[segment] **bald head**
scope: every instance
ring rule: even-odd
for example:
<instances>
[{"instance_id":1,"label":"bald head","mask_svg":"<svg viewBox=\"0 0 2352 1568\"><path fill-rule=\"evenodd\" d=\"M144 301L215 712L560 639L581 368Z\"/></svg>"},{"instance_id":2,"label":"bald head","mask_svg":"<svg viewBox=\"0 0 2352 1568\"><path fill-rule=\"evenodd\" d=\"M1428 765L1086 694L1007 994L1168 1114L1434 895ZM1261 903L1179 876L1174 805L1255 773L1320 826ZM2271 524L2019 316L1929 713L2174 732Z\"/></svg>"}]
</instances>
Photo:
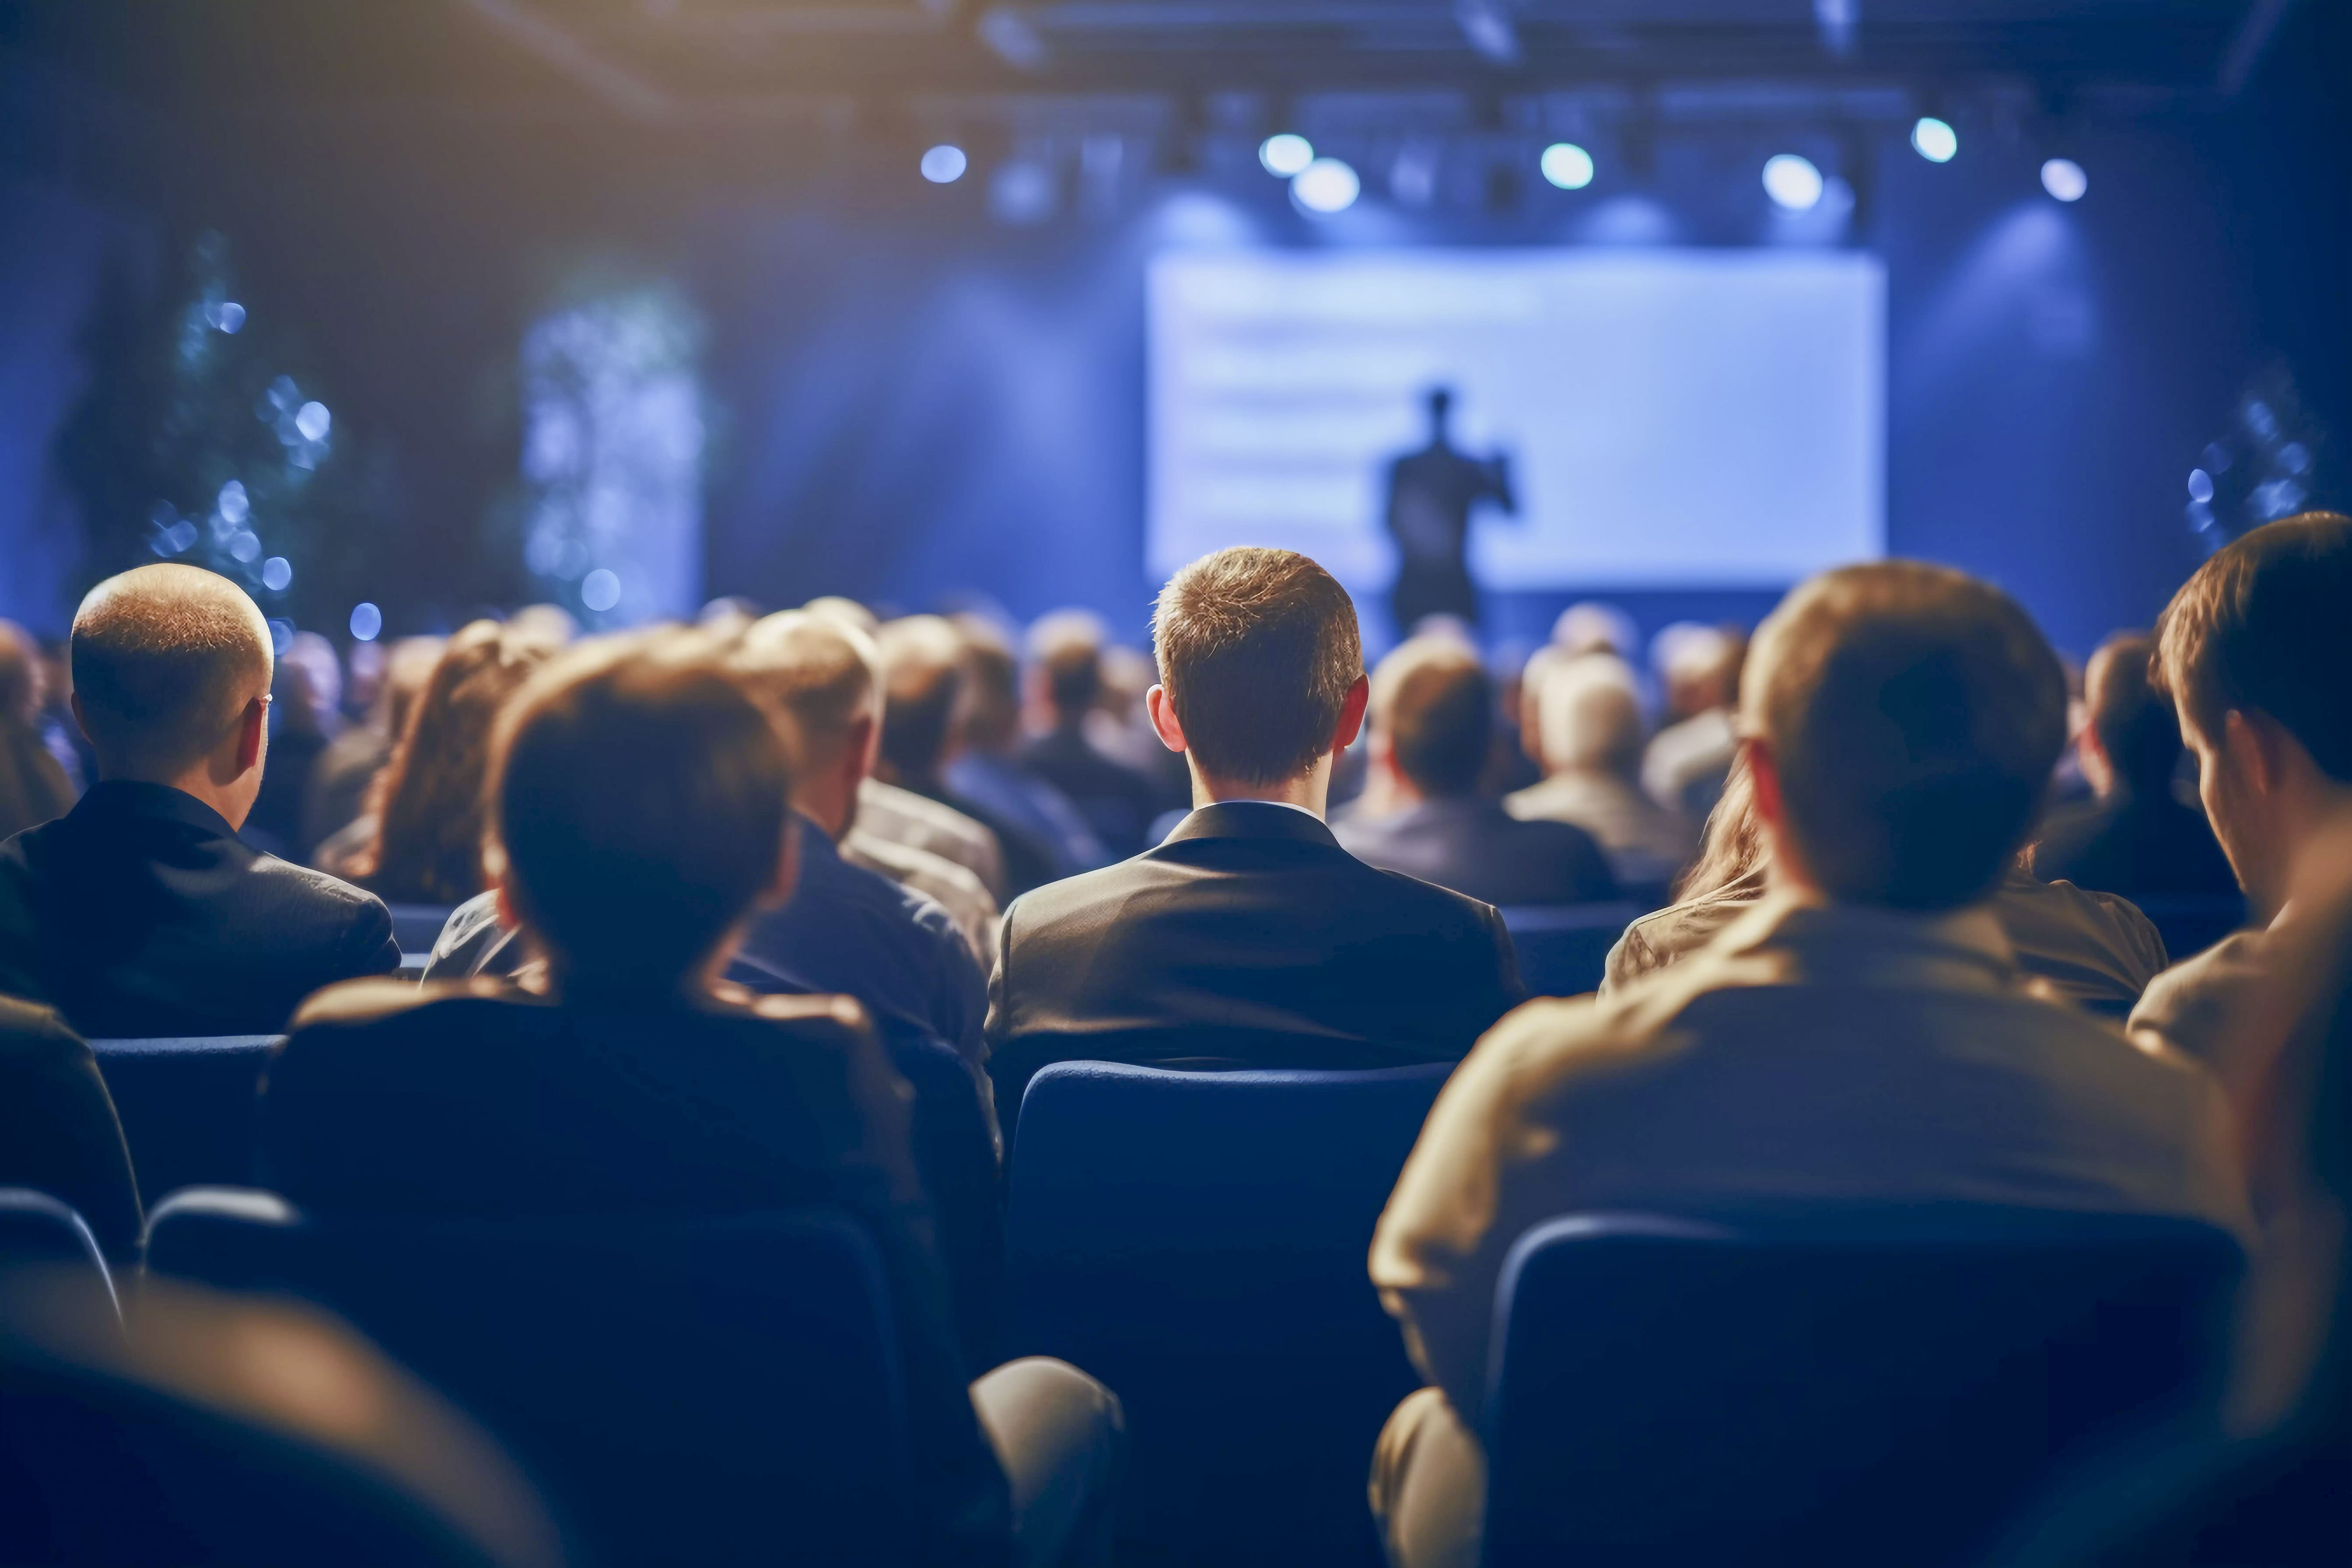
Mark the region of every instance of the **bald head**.
<instances>
[{"instance_id":1,"label":"bald head","mask_svg":"<svg viewBox=\"0 0 2352 1568\"><path fill-rule=\"evenodd\" d=\"M75 618L70 643L71 669L79 713L106 776L170 782L201 764L232 740L247 712L269 689L272 672L271 641L262 614L248 595L224 577L186 565L163 563L139 568L104 581L85 598Z\"/></svg>"},{"instance_id":2,"label":"bald head","mask_svg":"<svg viewBox=\"0 0 2352 1568\"><path fill-rule=\"evenodd\" d=\"M878 661L873 640L851 623L806 611L789 611L770 615L747 627L732 652L730 664L754 693L783 713L796 744L798 770L803 776L823 773L838 761L864 719L876 717L879 700Z\"/></svg>"}]
</instances>

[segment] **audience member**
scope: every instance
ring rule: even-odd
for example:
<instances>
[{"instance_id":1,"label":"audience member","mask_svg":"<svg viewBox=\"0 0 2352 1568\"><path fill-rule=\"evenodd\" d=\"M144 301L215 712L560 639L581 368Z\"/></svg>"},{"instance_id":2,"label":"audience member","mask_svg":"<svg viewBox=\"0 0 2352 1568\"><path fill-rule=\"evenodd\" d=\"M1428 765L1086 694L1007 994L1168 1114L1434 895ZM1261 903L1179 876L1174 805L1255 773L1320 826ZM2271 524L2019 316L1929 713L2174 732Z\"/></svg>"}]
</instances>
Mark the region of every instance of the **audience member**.
<instances>
[{"instance_id":1,"label":"audience member","mask_svg":"<svg viewBox=\"0 0 2352 1568\"><path fill-rule=\"evenodd\" d=\"M1021 756L1023 724L1019 672L1013 651L997 626L982 616L966 614L950 622L961 640L964 696L960 744L942 776L958 799L969 800L1012 822L1051 851L1055 878L1097 867L1110 859L1095 830L1072 800Z\"/></svg>"},{"instance_id":2,"label":"audience member","mask_svg":"<svg viewBox=\"0 0 2352 1568\"><path fill-rule=\"evenodd\" d=\"M1343 589L1314 562L1289 552L1237 547L1210 555L1179 571L1160 595L1154 626L1161 681L1147 699L1160 737L1188 758L1198 806L1163 843L1129 860L1036 890L1005 911L987 1026L1001 1102L1014 1107L1028 1076L1050 1061L1080 1058L1150 1063L1213 1058L1263 1067L1346 1068L1451 1059L1523 994L1509 939L1494 910L1459 895L1362 864L1342 849L1322 820L1334 753L1355 740L1368 698L1354 608Z\"/></svg>"},{"instance_id":3,"label":"audience member","mask_svg":"<svg viewBox=\"0 0 2352 1568\"><path fill-rule=\"evenodd\" d=\"M2014 860L2005 869L1990 900L2021 971L2059 998L2114 1017L2126 1014L2167 963L2163 940L2147 916L2126 900L2111 894L2086 891L2065 882L2042 882ZM1716 935L1767 896L1770 847L1756 813L1746 763L1738 762L1709 822L1701 857L1683 881L1675 904L1635 921L1609 952L1601 991L1605 994L1705 949Z\"/></svg>"},{"instance_id":4,"label":"audience member","mask_svg":"<svg viewBox=\"0 0 2352 1568\"><path fill-rule=\"evenodd\" d=\"M302 859L308 847L302 841L303 812L312 770L341 725L341 668L334 647L316 632L297 632L276 661L270 712L274 722L268 748L271 763L242 835L257 847L291 859Z\"/></svg>"},{"instance_id":5,"label":"audience member","mask_svg":"<svg viewBox=\"0 0 2352 1568\"><path fill-rule=\"evenodd\" d=\"M2150 682L2151 639L2139 634L2110 637L2095 654L2086 671L2087 721L2079 732L2079 756L2096 801L2090 808L2054 818L2033 850L2033 870L2041 877L2133 899L2234 896L2238 890L2231 868L2203 814L2182 804L2174 795L2174 784L2184 752L2179 723L2168 698Z\"/></svg>"},{"instance_id":6,"label":"audience member","mask_svg":"<svg viewBox=\"0 0 2352 1568\"><path fill-rule=\"evenodd\" d=\"M1076 808L1111 857L1123 858L1145 848L1147 832L1156 815L1156 794L1151 779L1102 752L1089 736L1087 721L1097 709L1103 689L1102 654L1108 635L1099 619L1087 612L1065 611L1040 618L1030 632L1031 675L1035 706L1046 727L1022 752L1025 767L1057 788Z\"/></svg>"},{"instance_id":7,"label":"audience member","mask_svg":"<svg viewBox=\"0 0 2352 1568\"><path fill-rule=\"evenodd\" d=\"M999 1138L982 1059L983 975L961 935L937 903L844 858L835 844L855 811L858 784L871 764L879 720L872 644L863 634L797 611L758 622L738 638L705 636L708 646L729 645L730 674L779 711L795 760L792 795L799 869L790 899L753 914L735 950L726 978L755 994L851 995L873 1016L893 1065L914 1090L911 1131L915 1157L934 1204L960 1331L975 1358L997 1343L1003 1267L1003 1230L997 1187ZM436 942L423 979L536 973L529 943L490 891L457 907Z\"/></svg>"},{"instance_id":8,"label":"audience member","mask_svg":"<svg viewBox=\"0 0 2352 1568\"><path fill-rule=\"evenodd\" d=\"M1574 658L1544 673L1538 699L1546 779L1505 799L1505 808L1518 819L1565 822L1590 833L1601 846L1621 885L1662 888L1690 860L1696 837L1687 820L1653 801L1639 784L1644 731L1632 672L1614 656L1592 654Z\"/></svg>"},{"instance_id":9,"label":"audience member","mask_svg":"<svg viewBox=\"0 0 2352 1568\"><path fill-rule=\"evenodd\" d=\"M1612 656L1622 660L1631 658L1639 647L1639 631L1631 616L1620 607L1601 601L1587 600L1571 605L1554 620L1550 643L1569 659L1595 654Z\"/></svg>"},{"instance_id":10,"label":"audience member","mask_svg":"<svg viewBox=\"0 0 2352 1568\"><path fill-rule=\"evenodd\" d=\"M1160 812L1188 810L1191 798L1190 774L1182 756L1168 751L1152 728L1146 708L1146 696L1158 677L1150 655L1114 642L1101 650L1102 691L1097 707L1084 721L1085 734L1098 751L1145 777L1152 785L1154 808Z\"/></svg>"},{"instance_id":11,"label":"audience member","mask_svg":"<svg viewBox=\"0 0 2352 1568\"><path fill-rule=\"evenodd\" d=\"M0 619L0 839L65 815L73 806L75 795L66 770L46 744L39 724L43 702L43 667L37 647L19 626Z\"/></svg>"},{"instance_id":12,"label":"audience member","mask_svg":"<svg viewBox=\"0 0 2352 1568\"><path fill-rule=\"evenodd\" d=\"M771 715L718 665L707 637L608 639L550 668L509 708L493 745L491 794L500 902L547 962L536 990L494 981L343 986L311 1002L269 1071L263 1103L264 1152L280 1190L315 1210L519 1214L629 1209L730 1212L824 1201L856 1212L882 1247L897 1316L913 1441L908 1469L929 1536L925 1562L1001 1558L1008 1529L1025 1563L1106 1562L1120 1424L1116 1400L1076 1371L1051 1362L1013 1363L964 1389L926 1195L908 1142L907 1096L856 1001L844 996L754 997L719 980L756 903L789 897L795 875L788 745Z\"/></svg>"},{"instance_id":13,"label":"audience member","mask_svg":"<svg viewBox=\"0 0 2352 1568\"><path fill-rule=\"evenodd\" d=\"M364 815L374 782L388 763L417 700L439 661L445 644L439 637L405 637L380 655L381 668L363 721L344 728L329 744L313 766L303 814L303 853L311 864L320 865L320 847ZM347 858L374 837L373 826L339 847L339 858ZM356 648L352 658L356 669L360 661Z\"/></svg>"},{"instance_id":14,"label":"audience member","mask_svg":"<svg viewBox=\"0 0 2352 1568\"><path fill-rule=\"evenodd\" d=\"M887 623L877 639L886 683L884 727L877 773L889 784L950 809L987 828L1003 854L1004 896L1011 897L1054 878L1054 858L1051 848L1003 816L951 792L943 776L956 737L962 691L961 643L950 623L937 616L916 616Z\"/></svg>"},{"instance_id":15,"label":"audience member","mask_svg":"<svg viewBox=\"0 0 2352 1568\"><path fill-rule=\"evenodd\" d=\"M1475 791L1489 757L1495 707L1493 689L1475 652L1449 640L1413 638L1384 657L1371 677L1369 710L1373 776L1402 809L1386 816L1353 818L1333 828L1341 847L1370 865L1419 878L1493 905L1509 907L1613 900L1618 889L1596 841L1581 828L1553 821L1520 821Z\"/></svg>"},{"instance_id":16,"label":"audience member","mask_svg":"<svg viewBox=\"0 0 2352 1568\"><path fill-rule=\"evenodd\" d=\"M118 1268L131 1267L137 1259L144 1220L129 1153L110 1095L90 1047L51 1009L0 996L0 1186L26 1186L67 1203L81 1215L110 1260Z\"/></svg>"},{"instance_id":17,"label":"audience member","mask_svg":"<svg viewBox=\"0 0 2352 1568\"><path fill-rule=\"evenodd\" d=\"M272 658L268 631L254 602L226 579L182 564L152 564L105 581L82 602L71 632L75 714L96 748L99 779L68 816L0 843L0 992L53 1005L84 1037L275 1033L308 993L336 980L394 970L399 962L387 910L367 892L248 847L236 836L263 779Z\"/></svg>"},{"instance_id":18,"label":"audience member","mask_svg":"<svg viewBox=\"0 0 2352 1568\"><path fill-rule=\"evenodd\" d=\"M373 825L373 837L346 858L320 853L320 859L393 902L452 908L482 892L487 885L481 858L487 805L484 796L491 734L500 709L559 647L529 625L480 620L451 637L415 704L415 710L375 787L370 811L359 820Z\"/></svg>"},{"instance_id":19,"label":"audience member","mask_svg":"<svg viewBox=\"0 0 2352 1568\"><path fill-rule=\"evenodd\" d=\"M76 800L96 775L96 762L88 739L73 717L69 648L67 640L40 638L38 664L43 701L35 720L44 745L64 772L73 796Z\"/></svg>"},{"instance_id":20,"label":"audience member","mask_svg":"<svg viewBox=\"0 0 2352 1568\"><path fill-rule=\"evenodd\" d=\"M883 876L937 902L946 910L983 973L993 959L1000 919L998 904L980 878L965 866L926 849L876 836L868 824L859 819L837 844L844 860ZM862 784L859 793L859 816L864 816L868 790Z\"/></svg>"},{"instance_id":21,"label":"audience member","mask_svg":"<svg viewBox=\"0 0 2352 1568\"><path fill-rule=\"evenodd\" d=\"M2130 1020L2135 1036L2175 1047L2210 1067L2239 1106L2249 1104L2275 1068L2287 1037L2301 1020L2281 1004L2274 954L2293 951L2305 924L2327 931L2352 915L2352 517L2310 512L2259 528L2217 553L2175 595L2158 627L2155 674L2179 708L2182 733L2198 759L2201 801L2246 896L2254 925L2157 978Z\"/></svg>"},{"instance_id":22,"label":"audience member","mask_svg":"<svg viewBox=\"0 0 2352 1568\"><path fill-rule=\"evenodd\" d=\"M1653 644L1653 658L1665 692L1667 722L1650 741L1643 759L1642 783L1653 799L1687 822L1704 821L1720 795L1738 748L1734 725L1740 668L1746 655L1745 639L1730 630L1679 622L1662 630Z\"/></svg>"},{"instance_id":23,"label":"audience member","mask_svg":"<svg viewBox=\"0 0 2352 1568\"><path fill-rule=\"evenodd\" d=\"M1506 1253L1528 1226L1564 1212L1623 1208L1731 1216L1862 1205L1954 1203L2179 1215L2244 1228L2243 1188L2230 1161L2226 1111L2211 1080L2184 1058L2132 1046L2109 1026L2029 992L1987 900L2032 827L2065 733L2064 682L2053 655L2024 613L1997 591L1945 568L1891 562L1830 573L1799 587L1760 629L1741 701L1745 751L1771 870L1768 898L1688 963L1613 997L1530 1003L1483 1039L1441 1094L1376 1230L1370 1272L1429 1383L1392 1416L1374 1459L1372 1502L1398 1568L1475 1562L1484 1461L1478 1445L1497 1277Z\"/></svg>"}]
</instances>

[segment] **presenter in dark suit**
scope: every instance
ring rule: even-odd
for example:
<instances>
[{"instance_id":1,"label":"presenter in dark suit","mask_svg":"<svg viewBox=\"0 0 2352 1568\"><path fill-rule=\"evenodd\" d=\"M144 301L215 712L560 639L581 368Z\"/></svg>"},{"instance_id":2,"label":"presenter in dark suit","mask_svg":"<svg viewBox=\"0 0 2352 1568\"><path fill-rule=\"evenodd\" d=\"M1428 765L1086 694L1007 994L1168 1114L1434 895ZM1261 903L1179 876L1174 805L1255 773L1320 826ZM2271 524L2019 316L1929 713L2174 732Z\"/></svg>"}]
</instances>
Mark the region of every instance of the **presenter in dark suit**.
<instances>
[{"instance_id":1,"label":"presenter in dark suit","mask_svg":"<svg viewBox=\"0 0 2352 1568\"><path fill-rule=\"evenodd\" d=\"M96 751L100 778L68 816L0 843L0 991L53 1005L84 1037L277 1033L308 994L338 980L395 970L400 960L387 909L370 893L253 849L237 837L264 774L272 649L266 624L249 596L225 578L187 566L158 563L107 580L82 603L71 636L75 713Z\"/></svg>"},{"instance_id":2,"label":"presenter in dark suit","mask_svg":"<svg viewBox=\"0 0 2352 1568\"><path fill-rule=\"evenodd\" d=\"M1403 808L1387 816L1347 820L1336 827L1340 845L1369 864L1418 878L1503 908L1613 900L1620 891L1596 839L1570 823L1514 818L1497 800L1478 795L1476 786L1489 757L1495 731L1493 686L1475 653L1451 638L1412 638L1388 654L1371 678L1371 768Z\"/></svg>"},{"instance_id":3,"label":"presenter in dark suit","mask_svg":"<svg viewBox=\"0 0 2352 1568\"><path fill-rule=\"evenodd\" d=\"M999 1104L1009 1123L1029 1075L1055 1059L1108 1059L1147 1064L1356 1068L1454 1059L1523 994L1509 939L1493 908L1418 880L1370 867L1345 852L1322 819L1334 757L1359 732L1368 695L1353 606L1342 588L1311 560L1286 551L1242 548L1219 552L1180 571L1160 595L1154 624L1161 682L1147 698L1157 733L1191 765L1196 808L1161 845L1128 861L1025 894L1005 913L987 1025Z\"/></svg>"},{"instance_id":4,"label":"presenter in dark suit","mask_svg":"<svg viewBox=\"0 0 2352 1568\"><path fill-rule=\"evenodd\" d=\"M1507 514L1517 510L1505 456L1476 459L1452 447L1448 429L1453 394L1440 386L1426 394L1431 435L1426 447L1394 458L1389 473L1386 524L1398 550L1398 570L1391 598L1396 634L1405 637L1427 616L1444 614L1474 625L1480 619L1477 595L1466 563L1466 540L1473 510L1482 501L1493 502Z\"/></svg>"}]
</instances>

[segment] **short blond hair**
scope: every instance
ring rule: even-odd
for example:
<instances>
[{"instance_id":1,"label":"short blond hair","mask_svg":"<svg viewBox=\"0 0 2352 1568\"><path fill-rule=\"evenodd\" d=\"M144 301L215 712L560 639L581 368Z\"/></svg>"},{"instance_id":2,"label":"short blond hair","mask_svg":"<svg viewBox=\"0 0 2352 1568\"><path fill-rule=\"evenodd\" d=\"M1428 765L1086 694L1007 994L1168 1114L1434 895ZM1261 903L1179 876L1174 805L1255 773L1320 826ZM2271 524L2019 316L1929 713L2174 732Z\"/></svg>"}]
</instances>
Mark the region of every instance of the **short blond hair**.
<instances>
[{"instance_id":1,"label":"short blond hair","mask_svg":"<svg viewBox=\"0 0 2352 1568\"><path fill-rule=\"evenodd\" d=\"M1364 673L1356 610L1343 587L1312 559L1290 551L1235 546L1202 558L1181 569L1163 588L1154 610L1153 629L1159 672L1192 752L1206 773L1244 784L1264 784L1300 776L1327 752L1349 689Z\"/></svg>"},{"instance_id":2,"label":"short blond hair","mask_svg":"<svg viewBox=\"0 0 2352 1568\"><path fill-rule=\"evenodd\" d=\"M107 770L158 777L178 775L226 741L249 703L268 691L274 664L268 626L251 597L226 577L182 563L156 563L110 577L89 592L77 612L69 641L72 678L86 729Z\"/></svg>"},{"instance_id":3,"label":"short blond hair","mask_svg":"<svg viewBox=\"0 0 2352 1568\"><path fill-rule=\"evenodd\" d=\"M764 617L745 629L732 649L728 662L754 695L776 707L793 743L799 772L819 772L838 760L858 718L879 710L879 660L873 640L851 622L804 610L779 612Z\"/></svg>"}]
</instances>

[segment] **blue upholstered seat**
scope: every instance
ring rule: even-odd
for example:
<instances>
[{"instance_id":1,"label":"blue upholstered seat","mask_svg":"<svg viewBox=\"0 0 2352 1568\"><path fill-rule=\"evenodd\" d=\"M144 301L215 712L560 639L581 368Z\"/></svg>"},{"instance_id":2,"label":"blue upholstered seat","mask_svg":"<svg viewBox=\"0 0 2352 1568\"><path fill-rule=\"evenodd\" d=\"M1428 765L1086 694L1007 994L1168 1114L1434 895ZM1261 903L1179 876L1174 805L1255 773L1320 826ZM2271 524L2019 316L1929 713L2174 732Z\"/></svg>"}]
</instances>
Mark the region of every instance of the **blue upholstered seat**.
<instances>
[{"instance_id":1,"label":"blue upholstered seat","mask_svg":"<svg viewBox=\"0 0 2352 1568\"><path fill-rule=\"evenodd\" d=\"M1626 902L1504 910L1500 911L1517 951L1521 976L1531 994L1569 996L1595 991L1602 977L1607 954L1626 928L1650 907L1643 903Z\"/></svg>"},{"instance_id":2,"label":"blue upholstered seat","mask_svg":"<svg viewBox=\"0 0 2352 1568\"><path fill-rule=\"evenodd\" d=\"M1484 1436L1490 1466L1485 1562L1500 1568L1538 1563L1954 1563L1977 1561L1991 1531L2050 1468L2136 1426L2177 1412L2212 1392L2241 1250L2228 1235L2189 1222L1960 1208L1731 1227L1643 1215L1570 1216L1533 1229L1514 1247L1502 1276Z\"/></svg>"},{"instance_id":3,"label":"blue upholstered seat","mask_svg":"<svg viewBox=\"0 0 2352 1568\"><path fill-rule=\"evenodd\" d=\"M160 1197L186 1185L248 1184L256 1179L259 1080L282 1036L236 1036L142 1039L94 1039L89 1042L121 1121L143 1203L152 1207Z\"/></svg>"},{"instance_id":4,"label":"blue upholstered seat","mask_svg":"<svg viewBox=\"0 0 2352 1568\"><path fill-rule=\"evenodd\" d=\"M233 1288L288 1291L328 1305L485 1423L514 1452L597 1561L884 1563L903 1560L912 1531L906 1405L884 1277L872 1240L843 1212L819 1208L726 1216L606 1215L490 1219L312 1218L267 1192L211 1189L175 1194L150 1219L150 1273Z\"/></svg>"},{"instance_id":5,"label":"blue upholstered seat","mask_svg":"<svg viewBox=\"0 0 2352 1568\"><path fill-rule=\"evenodd\" d=\"M1016 1350L1063 1356L1105 1381L1125 1402L1131 1441L1126 1532L1177 1561L1368 1562L1374 1549L1362 1491L1373 1439L1389 1409L1418 1382L1366 1276L1372 1227L1449 1067L1444 1064L1360 1072L1179 1072L1092 1062L1049 1065L1029 1083L1013 1151L1008 1235Z\"/></svg>"},{"instance_id":6,"label":"blue upholstered seat","mask_svg":"<svg viewBox=\"0 0 2352 1568\"><path fill-rule=\"evenodd\" d=\"M54 1279L68 1280L103 1298L110 1307L116 1306L113 1281L100 1247L82 1216L68 1205L46 1194L21 1187L0 1187L0 1276L28 1268L39 1270Z\"/></svg>"}]
</instances>

